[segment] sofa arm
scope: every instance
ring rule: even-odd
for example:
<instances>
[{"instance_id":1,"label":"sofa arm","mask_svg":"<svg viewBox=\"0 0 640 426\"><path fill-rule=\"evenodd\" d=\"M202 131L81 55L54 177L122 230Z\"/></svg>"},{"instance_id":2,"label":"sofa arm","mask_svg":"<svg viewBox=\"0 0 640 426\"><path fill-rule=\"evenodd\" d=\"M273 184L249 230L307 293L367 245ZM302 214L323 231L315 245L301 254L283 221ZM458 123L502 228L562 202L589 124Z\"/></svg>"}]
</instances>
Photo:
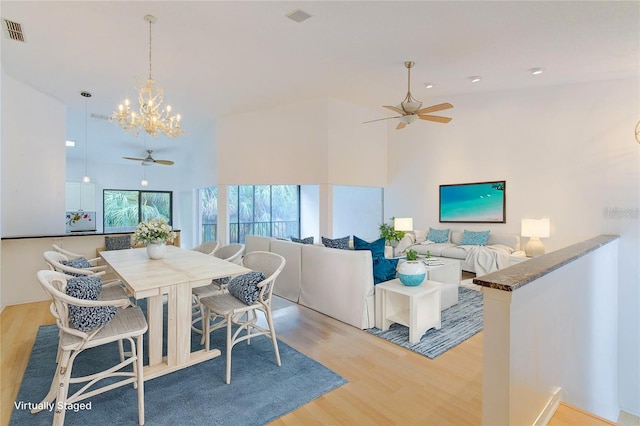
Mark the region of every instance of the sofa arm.
<instances>
[{"instance_id":1,"label":"sofa arm","mask_svg":"<svg viewBox=\"0 0 640 426\"><path fill-rule=\"evenodd\" d=\"M310 245L302 245L302 274L299 303L303 305L351 325L363 329L373 326L373 320L370 316L368 299L373 299L374 290L373 281L373 266L371 252L367 250L342 250Z\"/></svg>"}]
</instances>

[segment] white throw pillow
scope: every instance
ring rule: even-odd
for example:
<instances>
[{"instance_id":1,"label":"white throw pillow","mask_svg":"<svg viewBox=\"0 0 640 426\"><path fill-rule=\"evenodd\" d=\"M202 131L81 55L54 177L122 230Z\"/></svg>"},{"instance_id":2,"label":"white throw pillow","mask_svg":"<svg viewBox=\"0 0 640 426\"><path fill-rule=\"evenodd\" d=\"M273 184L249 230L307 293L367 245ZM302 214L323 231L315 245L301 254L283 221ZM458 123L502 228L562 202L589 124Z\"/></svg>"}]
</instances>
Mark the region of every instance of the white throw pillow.
<instances>
[{"instance_id":1,"label":"white throw pillow","mask_svg":"<svg viewBox=\"0 0 640 426\"><path fill-rule=\"evenodd\" d=\"M413 232L415 236L415 243L417 244L421 243L426 240L427 232L426 230L414 230Z\"/></svg>"}]
</instances>

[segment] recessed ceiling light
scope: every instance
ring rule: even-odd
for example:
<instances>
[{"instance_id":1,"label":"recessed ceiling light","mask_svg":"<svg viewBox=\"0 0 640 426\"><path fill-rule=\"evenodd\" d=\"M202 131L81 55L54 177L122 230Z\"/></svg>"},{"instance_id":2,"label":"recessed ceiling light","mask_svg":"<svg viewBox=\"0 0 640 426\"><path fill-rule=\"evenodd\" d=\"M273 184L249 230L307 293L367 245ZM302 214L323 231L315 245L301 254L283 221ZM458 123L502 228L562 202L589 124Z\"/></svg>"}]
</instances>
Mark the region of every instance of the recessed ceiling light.
<instances>
[{"instance_id":1,"label":"recessed ceiling light","mask_svg":"<svg viewBox=\"0 0 640 426\"><path fill-rule=\"evenodd\" d=\"M65 143L66 147L75 147L75 141L71 140L66 140Z\"/></svg>"},{"instance_id":2,"label":"recessed ceiling light","mask_svg":"<svg viewBox=\"0 0 640 426\"><path fill-rule=\"evenodd\" d=\"M468 79L473 83L475 83L481 81L481 76L470 76Z\"/></svg>"},{"instance_id":3,"label":"recessed ceiling light","mask_svg":"<svg viewBox=\"0 0 640 426\"><path fill-rule=\"evenodd\" d=\"M429 89L434 87L433 83L426 82L428 83L424 83L425 88Z\"/></svg>"},{"instance_id":4,"label":"recessed ceiling light","mask_svg":"<svg viewBox=\"0 0 640 426\"><path fill-rule=\"evenodd\" d=\"M543 73L544 72L544 68L539 67L535 67L530 69L529 68L529 72L533 75L538 75Z\"/></svg>"}]
</instances>

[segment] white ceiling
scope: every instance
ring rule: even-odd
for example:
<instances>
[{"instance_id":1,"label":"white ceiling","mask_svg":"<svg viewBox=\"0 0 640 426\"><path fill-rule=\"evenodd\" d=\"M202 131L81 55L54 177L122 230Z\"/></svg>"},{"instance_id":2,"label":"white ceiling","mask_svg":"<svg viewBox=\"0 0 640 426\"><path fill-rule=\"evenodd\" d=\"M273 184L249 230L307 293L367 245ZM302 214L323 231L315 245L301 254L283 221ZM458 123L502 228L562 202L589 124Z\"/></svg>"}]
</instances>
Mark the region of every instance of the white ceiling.
<instances>
[{"instance_id":1,"label":"white ceiling","mask_svg":"<svg viewBox=\"0 0 640 426\"><path fill-rule=\"evenodd\" d=\"M84 141L84 99L78 93L84 89L94 94L87 104L89 113L109 115L125 97L134 98L136 79L146 79L148 72L148 25L142 17L150 13L158 19L153 28L153 79L165 88L165 98L183 117L183 125L191 134L179 142L161 139L147 143L162 151L157 157L179 160L183 146L195 143L204 128L222 116L310 98L335 97L380 111L373 119L390 115L380 105L400 103L406 93L406 71L402 62L412 59L416 64L412 72L412 94L428 106L430 97L622 78L638 77L640 62L640 1L309 1L69 1L2 1L1 17L22 24L26 44L2 38L2 66L6 73L69 105L72 118L68 136ZM92 154L122 162L120 156L142 156L141 142L107 121L90 119ZM284 15L299 7L313 16L300 24L290 20ZM545 74L533 77L527 70L533 67L545 67ZM480 74L484 80L472 85L467 77ZM434 89L425 89L424 82L433 82Z\"/></svg>"}]
</instances>

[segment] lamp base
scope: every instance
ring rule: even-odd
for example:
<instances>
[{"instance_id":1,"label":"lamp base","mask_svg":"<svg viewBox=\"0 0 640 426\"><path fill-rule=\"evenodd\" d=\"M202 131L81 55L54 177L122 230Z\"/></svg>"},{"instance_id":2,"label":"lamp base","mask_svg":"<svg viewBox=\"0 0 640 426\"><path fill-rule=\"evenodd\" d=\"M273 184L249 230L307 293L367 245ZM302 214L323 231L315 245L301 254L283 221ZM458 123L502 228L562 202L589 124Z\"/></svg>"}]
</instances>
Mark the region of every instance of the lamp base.
<instances>
[{"instance_id":1,"label":"lamp base","mask_svg":"<svg viewBox=\"0 0 640 426\"><path fill-rule=\"evenodd\" d=\"M527 257L536 257L545 254L545 250L544 246L538 237L530 237L525 247L525 253Z\"/></svg>"}]
</instances>

